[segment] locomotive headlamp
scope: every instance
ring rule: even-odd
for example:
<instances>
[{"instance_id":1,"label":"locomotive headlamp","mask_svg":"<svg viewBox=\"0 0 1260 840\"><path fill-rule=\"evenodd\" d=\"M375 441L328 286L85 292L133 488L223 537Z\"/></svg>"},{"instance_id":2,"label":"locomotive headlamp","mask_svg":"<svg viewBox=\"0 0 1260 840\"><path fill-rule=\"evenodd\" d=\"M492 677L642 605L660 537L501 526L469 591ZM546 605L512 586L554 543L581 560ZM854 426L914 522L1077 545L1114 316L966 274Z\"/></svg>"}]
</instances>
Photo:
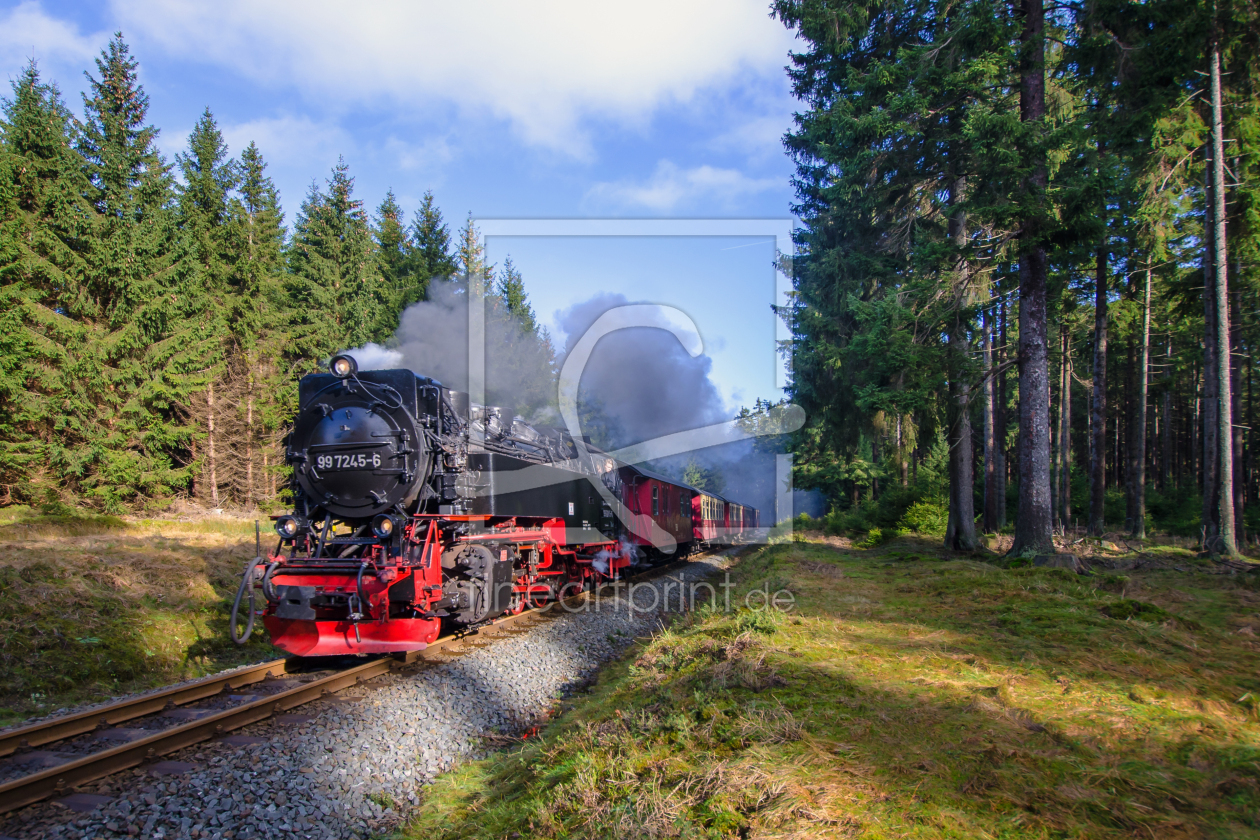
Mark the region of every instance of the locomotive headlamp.
<instances>
[{"instance_id":1,"label":"locomotive headlamp","mask_svg":"<svg viewBox=\"0 0 1260 840\"><path fill-rule=\"evenodd\" d=\"M377 537L384 539L392 537L398 529L398 524L393 516L385 515L379 515L373 521L373 531Z\"/></svg>"},{"instance_id":2,"label":"locomotive headlamp","mask_svg":"<svg viewBox=\"0 0 1260 840\"><path fill-rule=\"evenodd\" d=\"M351 356L342 354L334 357L330 363L330 371L335 376L343 379L356 374L358 370L356 360Z\"/></svg>"},{"instance_id":3,"label":"locomotive headlamp","mask_svg":"<svg viewBox=\"0 0 1260 840\"><path fill-rule=\"evenodd\" d=\"M301 530L301 523L296 517L285 515L276 520L275 525L275 529L279 536L285 539L290 539L298 535Z\"/></svg>"}]
</instances>

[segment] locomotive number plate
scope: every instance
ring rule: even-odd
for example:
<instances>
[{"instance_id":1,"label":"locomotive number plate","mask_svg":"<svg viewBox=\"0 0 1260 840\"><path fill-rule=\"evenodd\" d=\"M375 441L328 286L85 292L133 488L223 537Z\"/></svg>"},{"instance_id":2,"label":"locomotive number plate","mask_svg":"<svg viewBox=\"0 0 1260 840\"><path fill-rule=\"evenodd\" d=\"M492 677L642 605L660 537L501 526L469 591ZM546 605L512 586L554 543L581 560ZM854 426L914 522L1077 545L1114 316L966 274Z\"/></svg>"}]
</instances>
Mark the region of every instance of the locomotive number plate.
<instances>
[{"instance_id":1,"label":"locomotive number plate","mask_svg":"<svg viewBox=\"0 0 1260 840\"><path fill-rule=\"evenodd\" d=\"M382 459L379 453L338 453L320 454L315 457L316 468L320 470L357 470L377 468L381 466Z\"/></svg>"}]
</instances>

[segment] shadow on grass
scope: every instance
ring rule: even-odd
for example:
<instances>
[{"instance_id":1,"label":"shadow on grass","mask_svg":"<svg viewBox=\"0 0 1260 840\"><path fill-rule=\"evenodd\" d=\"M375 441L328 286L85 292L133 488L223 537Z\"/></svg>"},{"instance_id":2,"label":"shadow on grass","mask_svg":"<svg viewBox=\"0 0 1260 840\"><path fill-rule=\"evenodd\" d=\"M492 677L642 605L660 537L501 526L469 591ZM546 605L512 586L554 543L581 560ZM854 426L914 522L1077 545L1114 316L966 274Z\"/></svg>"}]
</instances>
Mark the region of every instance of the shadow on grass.
<instances>
[{"instance_id":1,"label":"shadow on grass","mask_svg":"<svg viewBox=\"0 0 1260 840\"><path fill-rule=\"evenodd\" d=\"M61 533L58 517L33 513L19 517L8 511L8 523L0 529L0 724L9 724L32 714L45 714L62 706L100 700L278 655L259 633L243 648L231 644L227 632L228 612L245 559L253 553L252 542L214 545L196 536L174 537L135 531L130 526L99 517L74 516ZM227 542L232 537L217 534L212 541Z\"/></svg>"},{"instance_id":2,"label":"shadow on grass","mask_svg":"<svg viewBox=\"0 0 1260 840\"><path fill-rule=\"evenodd\" d=\"M953 632L990 662L1021 668L1036 667L1048 675L1156 683L1168 691L1231 702L1247 692L1260 692L1260 648L1250 635L1238 636L1229 625L1232 616L1251 613L1259 602L1251 578L1165 572L1133 576L1079 576L1062 569L1006 569L968 559L935 562L863 552L841 553L807 543L766 551L756 565L740 571L745 579L777 577L791 580L801 609L840 619L859 617L897 628L898 644L930 650L942 647L940 642L910 638L913 627ZM845 577L839 582L814 573L800 561L838 563ZM858 608L845 601L856 594L864 600Z\"/></svg>"},{"instance_id":3,"label":"shadow on grass","mask_svg":"<svg viewBox=\"0 0 1260 840\"><path fill-rule=\"evenodd\" d=\"M407 837L554 836L558 837L733 836L802 831L839 836L1004 837L1253 836L1260 800L1257 727L1229 708L1165 716L1151 701L1095 702L1089 692L1114 690L1066 667L1056 679L1026 677L1030 664L997 640L975 652L981 622L964 628L915 626L935 640L897 638L905 629L879 618L842 619L805 602L800 617L778 619L771 633L756 633L740 615L703 615L655 639L636 660L611 670L595 693L550 728L541 742L462 769L436 784ZM781 571L774 562L745 570L754 581L764 571Z\"/></svg>"},{"instance_id":4,"label":"shadow on grass","mask_svg":"<svg viewBox=\"0 0 1260 840\"><path fill-rule=\"evenodd\" d=\"M789 658L773 659L778 676L798 691L778 689L767 693L806 724L810 734L828 741L823 750L837 755L819 765L829 773L853 774L878 788L876 800L889 795L900 802L893 808L911 823L922 822L940 829L950 829L951 815L965 815L966 835L979 830L998 832L1018 825L1041 828L1051 836L1094 836L1150 832L1161 837L1198 833L1203 824L1255 828L1260 799L1260 752L1253 732L1241 739L1203 719L1179 715L1160 724L1103 713L1093 717L1097 727L1066 722L1044 709L1045 703L1003 683L979 685L927 678L893 691L883 681L848 670L844 664L800 664ZM904 648L898 644L879 651L878 641L868 638L864 655L896 659Z\"/></svg>"}]
</instances>

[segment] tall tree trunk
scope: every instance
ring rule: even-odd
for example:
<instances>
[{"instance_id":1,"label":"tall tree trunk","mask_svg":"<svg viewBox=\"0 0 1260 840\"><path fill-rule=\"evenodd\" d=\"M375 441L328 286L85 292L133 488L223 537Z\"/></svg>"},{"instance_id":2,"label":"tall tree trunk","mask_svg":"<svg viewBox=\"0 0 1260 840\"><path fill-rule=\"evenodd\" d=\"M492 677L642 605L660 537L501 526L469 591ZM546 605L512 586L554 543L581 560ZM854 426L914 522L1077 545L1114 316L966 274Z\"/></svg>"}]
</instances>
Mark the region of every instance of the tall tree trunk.
<instances>
[{"instance_id":1,"label":"tall tree trunk","mask_svg":"<svg viewBox=\"0 0 1260 840\"><path fill-rule=\"evenodd\" d=\"M1118 408L1116 437L1117 445L1117 486L1123 487L1125 492L1125 527L1131 530L1135 517L1134 507L1135 501L1132 482L1133 462L1136 452L1133 417L1136 410L1135 389L1135 382L1137 359L1136 335L1130 334L1126 343L1124 387L1123 399ZM1119 449L1122 439L1124 444L1124 450ZM1119 458L1121 450L1125 454Z\"/></svg>"},{"instance_id":2,"label":"tall tree trunk","mask_svg":"<svg viewBox=\"0 0 1260 840\"><path fill-rule=\"evenodd\" d=\"M1075 373L1075 366L1072 362L1072 334L1069 330L1066 335L1067 343L1063 360L1067 365L1067 376L1063 381L1063 490L1058 498L1063 511L1063 528L1068 528L1072 522L1072 377Z\"/></svg>"},{"instance_id":3,"label":"tall tree trunk","mask_svg":"<svg viewBox=\"0 0 1260 840\"><path fill-rule=\"evenodd\" d=\"M1059 338L1059 368L1057 378L1058 405L1055 411L1055 390L1051 395L1051 412L1052 416L1051 437L1051 507L1052 529L1057 532L1061 527L1059 500L1061 495L1062 434L1064 379L1066 367L1063 357L1064 339L1064 324L1060 321Z\"/></svg>"},{"instance_id":4,"label":"tall tree trunk","mask_svg":"<svg viewBox=\"0 0 1260 840\"><path fill-rule=\"evenodd\" d=\"M872 471L871 483L870 486L873 499L877 499L879 495L878 485L876 476L880 467L881 462L880 439L881 431L877 429L872 432L871 443Z\"/></svg>"},{"instance_id":5,"label":"tall tree trunk","mask_svg":"<svg viewBox=\"0 0 1260 840\"><path fill-rule=\"evenodd\" d=\"M1064 354L1063 359L1064 369L1061 417L1061 448L1062 468L1060 474L1061 489L1059 494L1060 520L1065 531L1070 526L1071 510L1071 466L1072 462L1071 411L1073 368L1071 349L1071 333L1065 324L1063 336Z\"/></svg>"},{"instance_id":6,"label":"tall tree trunk","mask_svg":"<svg viewBox=\"0 0 1260 840\"><path fill-rule=\"evenodd\" d=\"M1108 256L1105 247L1100 247L1096 253L1095 276L1095 333L1093 367L1093 382L1091 412L1091 464L1090 508L1087 531L1090 535L1101 536L1105 529L1105 518L1107 402L1108 311L1107 288Z\"/></svg>"},{"instance_id":7,"label":"tall tree trunk","mask_svg":"<svg viewBox=\"0 0 1260 840\"><path fill-rule=\"evenodd\" d=\"M1246 383L1247 397L1246 408L1247 432L1244 453L1245 488L1244 501L1254 501L1254 432L1255 426L1253 390L1254 376L1254 366L1251 354L1246 355ZM1242 510L1237 513L1242 519Z\"/></svg>"},{"instance_id":8,"label":"tall tree trunk","mask_svg":"<svg viewBox=\"0 0 1260 840\"><path fill-rule=\"evenodd\" d=\"M1226 187L1224 178L1223 123L1218 23L1214 4L1213 26L1210 61L1212 112L1212 140L1213 156L1212 175L1214 276L1215 298L1217 313L1217 375L1219 383L1218 448L1220 461L1219 522L1222 551L1229 556L1236 556L1233 467L1232 391L1230 377L1231 364L1228 295L1228 269L1226 231Z\"/></svg>"},{"instance_id":9,"label":"tall tree trunk","mask_svg":"<svg viewBox=\"0 0 1260 840\"><path fill-rule=\"evenodd\" d=\"M1163 395L1163 410L1164 422L1162 430L1162 447L1160 477L1160 487L1162 491L1167 492L1171 484L1172 438L1173 419L1172 408L1172 381L1166 383ZM1167 364L1172 365L1171 344L1171 324L1166 341L1166 352Z\"/></svg>"},{"instance_id":10,"label":"tall tree trunk","mask_svg":"<svg viewBox=\"0 0 1260 840\"><path fill-rule=\"evenodd\" d=\"M1231 320L1230 340L1231 420L1231 444L1232 462L1234 466L1232 488L1233 502L1235 547L1246 544L1243 517L1243 501L1244 475L1242 466L1243 440L1243 427L1233 420L1242 416L1241 405L1241 349L1238 323L1241 316L1241 310L1237 290L1230 292ZM1231 275L1237 277L1237 265Z\"/></svg>"},{"instance_id":11,"label":"tall tree trunk","mask_svg":"<svg viewBox=\"0 0 1260 840\"><path fill-rule=\"evenodd\" d=\"M950 395L948 440L949 444L949 512L945 546L954 550L973 551L979 544L976 538L973 493L973 445L969 403L971 390L964 378L961 362L966 356L966 339L961 336L963 325L957 321L950 341L951 353L954 357L949 386Z\"/></svg>"},{"instance_id":12,"label":"tall tree trunk","mask_svg":"<svg viewBox=\"0 0 1260 840\"><path fill-rule=\"evenodd\" d=\"M1124 478L1121 465L1124 460L1121 456L1121 427L1125 402L1123 393L1122 398L1113 408L1112 439L1111 459L1109 463L1113 465L1114 474L1112 478L1112 486L1119 487L1124 487ZM1128 378L1126 374L1131 373L1131 365L1127 365L1125 382Z\"/></svg>"},{"instance_id":13,"label":"tall tree trunk","mask_svg":"<svg viewBox=\"0 0 1260 840\"><path fill-rule=\"evenodd\" d=\"M998 376L999 395L994 413L996 430L995 469L997 476L997 520L998 530L1004 529L1007 523L1006 506L1008 471L1006 448L1008 422L1006 412L1008 396L1008 377L1002 366L1006 362L1008 334L1006 298L1002 297L999 308L1000 344L997 358L998 366L1001 371Z\"/></svg>"},{"instance_id":14,"label":"tall tree trunk","mask_svg":"<svg viewBox=\"0 0 1260 840\"><path fill-rule=\"evenodd\" d=\"M1204 330L1201 399L1198 403L1198 427L1201 437L1200 469L1202 493L1201 546L1202 550L1215 550L1220 532L1220 493L1219 412L1220 400L1218 370L1218 311L1215 298L1215 263L1212 243L1208 242L1204 248L1203 267L1205 279L1204 300ZM1208 231L1214 230L1215 209L1213 199L1213 159L1211 143L1205 149L1207 157L1206 176L1208 197L1205 222Z\"/></svg>"},{"instance_id":15,"label":"tall tree trunk","mask_svg":"<svg viewBox=\"0 0 1260 840\"><path fill-rule=\"evenodd\" d=\"M207 388L207 404L208 408L207 419L208 434L207 439L207 463L209 475L208 479L211 499L213 507L217 509L220 505L217 481L217 471L215 437L215 406L214 385L212 381Z\"/></svg>"},{"instance_id":16,"label":"tall tree trunk","mask_svg":"<svg viewBox=\"0 0 1260 840\"><path fill-rule=\"evenodd\" d=\"M1020 420L1019 505L1012 553L1022 554L1054 551L1050 507L1049 394L1047 328L1047 256L1042 237L1042 222L1048 177L1042 146L1041 125L1045 117L1044 14L1043 0L1021 0L1024 19L1020 60L1020 120L1030 127L1033 167L1026 186L1033 198L1033 210L1023 219L1020 234L1019 394Z\"/></svg>"},{"instance_id":17,"label":"tall tree trunk","mask_svg":"<svg viewBox=\"0 0 1260 840\"><path fill-rule=\"evenodd\" d=\"M970 415L970 390L965 363L970 350L963 319L956 316L949 340L951 361L950 382L949 463L950 505L945 547L969 552L977 547L973 494L974 474L973 445ZM960 255L956 280L961 300L965 300L971 279L969 265L961 255L967 236L965 211L955 208L949 219L949 235ZM966 181L960 177L951 182L949 202L956 207L961 203Z\"/></svg>"},{"instance_id":18,"label":"tall tree trunk","mask_svg":"<svg viewBox=\"0 0 1260 840\"><path fill-rule=\"evenodd\" d=\"M1145 278L1143 317L1143 327L1139 358L1134 437L1136 449L1130 480L1132 488L1133 508L1134 515L1132 533L1135 538L1145 539L1146 422L1149 369L1150 317L1152 275L1150 259L1148 255Z\"/></svg>"},{"instance_id":19,"label":"tall tree trunk","mask_svg":"<svg viewBox=\"0 0 1260 840\"><path fill-rule=\"evenodd\" d=\"M270 468L269 461L269 453L264 449L263 456L263 470L268 482L268 502L274 501L276 494L276 487L274 474Z\"/></svg>"},{"instance_id":20,"label":"tall tree trunk","mask_svg":"<svg viewBox=\"0 0 1260 840\"><path fill-rule=\"evenodd\" d=\"M257 501L254 486L254 438L253 415L253 394L254 376L251 369L248 386L246 420L246 446L247 450L246 467L246 502L251 505L256 505Z\"/></svg>"},{"instance_id":21,"label":"tall tree trunk","mask_svg":"<svg viewBox=\"0 0 1260 840\"><path fill-rule=\"evenodd\" d=\"M898 414L896 423L897 443L897 455L900 467L900 482L902 487L907 487L909 484L909 466L906 449L905 440L905 435L903 427L904 419L904 415Z\"/></svg>"},{"instance_id":22,"label":"tall tree trunk","mask_svg":"<svg viewBox=\"0 0 1260 840\"><path fill-rule=\"evenodd\" d=\"M998 485L996 425L996 394L997 388L995 380L992 311L986 308L982 315L982 329L981 334L984 377L984 470L983 519L982 526L984 533L996 533L999 528L998 519L997 489Z\"/></svg>"}]
</instances>

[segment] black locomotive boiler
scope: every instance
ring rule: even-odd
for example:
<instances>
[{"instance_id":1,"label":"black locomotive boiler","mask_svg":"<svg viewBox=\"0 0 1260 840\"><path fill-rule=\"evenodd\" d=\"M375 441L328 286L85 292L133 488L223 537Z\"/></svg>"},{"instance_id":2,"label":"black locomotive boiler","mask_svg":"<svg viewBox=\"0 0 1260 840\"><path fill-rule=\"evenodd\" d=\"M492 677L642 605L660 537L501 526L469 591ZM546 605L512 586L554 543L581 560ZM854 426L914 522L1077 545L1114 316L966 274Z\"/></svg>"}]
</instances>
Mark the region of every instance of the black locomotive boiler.
<instances>
[{"instance_id":1,"label":"black locomotive boiler","mask_svg":"<svg viewBox=\"0 0 1260 840\"><path fill-rule=\"evenodd\" d=\"M637 560L663 553L643 551L655 534L675 533L666 549L678 557L694 547L689 511L701 491L671 482L666 489L683 498L678 510L648 509L633 497L644 481L663 482L558 429L528 424L499 408L470 403L468 396L408 370L359 371L351 355L334 356L326 373L308 375L299 382L299 404L285 453L293 471L294 512L273 519L280 539L275 551L250 563L236 598L262 590L262 622L274 645L303 656L398 652L422 649L437 638L444 624L472 625L563 597L601 580L614 579Z\"/></svg>"}]
</instances>

